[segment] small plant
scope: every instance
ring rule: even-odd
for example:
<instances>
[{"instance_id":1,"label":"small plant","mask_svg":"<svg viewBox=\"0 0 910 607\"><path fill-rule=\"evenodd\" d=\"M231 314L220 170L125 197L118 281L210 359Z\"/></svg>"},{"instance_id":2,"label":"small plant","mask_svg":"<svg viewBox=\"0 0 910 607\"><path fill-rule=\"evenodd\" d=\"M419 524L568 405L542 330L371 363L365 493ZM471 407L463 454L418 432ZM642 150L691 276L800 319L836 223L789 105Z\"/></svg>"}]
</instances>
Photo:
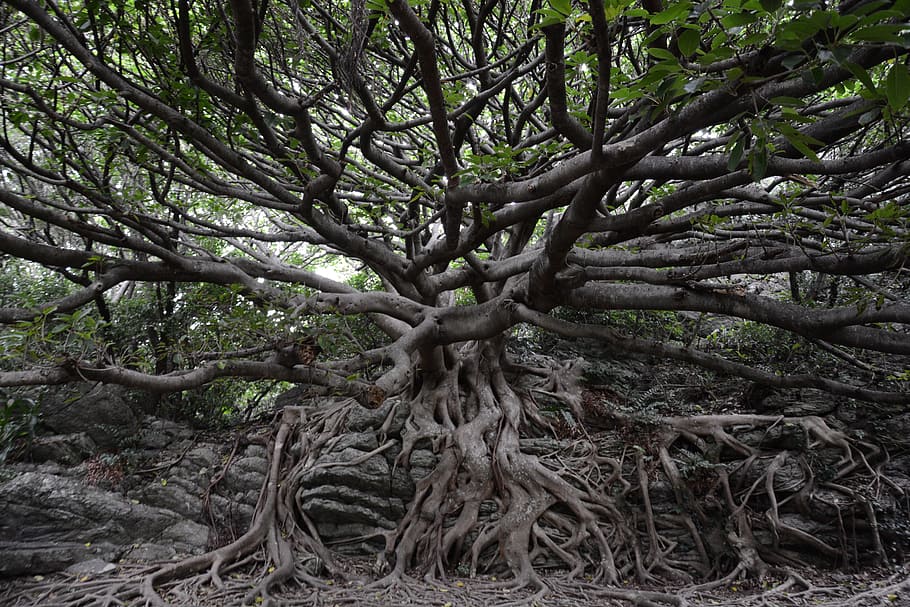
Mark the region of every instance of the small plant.
<instances>
[{"instance_id":1,"label":"small plant","mask_svg":"<svg viewBox=\"0 0 910 607\"><path fill-rule=\"evenodd\" d=\"M706 493L714 484L717 478L718 469L722 466L707 459L703 454L687 451L683 451L678 458L678 465L680 474L685 480L691 491L697 495Z\"/></svg>"},{"instance_id":2,"label":"small plant","mask_svg":"<svg viewBox=\"0 0 910 607\"><path fill-rule=\"evenodd\" d=\"M0 408L0 464L4 463L17 444L23 439L31 439L34 435L34 431L38 421L37 409L35 401L29 398L21 397L8 397Z\"/></svg>"},{"instance_id":3,"label":"small plant","mask_svg":"<svg viewBox=\"0 0 910 607\"><path fill-rule=\"evenodd\" d=\"M724 327L716 330L707 337L708 345L725 351L731 356L745 362L789 362L793 355L804 348L803 344L799 338L779 328L752 321L747 320L730 327Z\"/></svg>"}]
</instances>

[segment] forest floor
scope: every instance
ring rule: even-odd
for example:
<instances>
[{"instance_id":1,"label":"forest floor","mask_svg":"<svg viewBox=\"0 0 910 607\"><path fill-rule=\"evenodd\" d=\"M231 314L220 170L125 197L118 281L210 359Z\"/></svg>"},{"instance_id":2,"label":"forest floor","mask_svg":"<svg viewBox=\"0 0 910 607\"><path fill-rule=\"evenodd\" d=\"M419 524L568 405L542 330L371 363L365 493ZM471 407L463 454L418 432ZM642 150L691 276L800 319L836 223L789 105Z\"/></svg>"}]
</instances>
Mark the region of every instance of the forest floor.
<instances>
[{"instance_id":1,"label":"forest floor","mask_svg":"<svg viewBox=\"0 0 910 607\"><path fill-rule=\"evenodd\" d=\"M644 587L633 584L619 588L608 588L583 580L568 580L556 574L544 577L545 589L509 589L507 583L490 576L479 576L475 579L454 577L433 583L412 578L393 588L372 588L369 578L370 563L363 560L348 560L345 564L351 575L348 580L325 578L323 588L291 588L275 592L271 600L255 603L274 607L331 606L381 607L411 605L430 607L488 607L492 606L581 607L636 605L651 607L668 604L665 595L669 592L677 601L673 607L737 606L742 607L873 607L910 605L910 563L851 572L808 569L797 572L799 583L780 584L781 580L768 579L760 584L753 580L729 580L721 584L678 587ZM149 571L148 566L123 565L115 571L101 575L56 574L0 581L0 605L7 607L77 607L69 602L57 602L57 594L73 585L85 586L88 591L80 605L116 605L124 603L104 600L112 581L133 582ZM174 607L210 607L235 605L239 590L253 586L255 573L237 570L225 578L225 587L201 586ZM661 593L661 597L649 602L647 592ZM96 585L100 592L93 594L89 589ZM624 594L637 599L623 600ZM144 602L137 597L136 606Z\"/></svg>"}]
</instances>

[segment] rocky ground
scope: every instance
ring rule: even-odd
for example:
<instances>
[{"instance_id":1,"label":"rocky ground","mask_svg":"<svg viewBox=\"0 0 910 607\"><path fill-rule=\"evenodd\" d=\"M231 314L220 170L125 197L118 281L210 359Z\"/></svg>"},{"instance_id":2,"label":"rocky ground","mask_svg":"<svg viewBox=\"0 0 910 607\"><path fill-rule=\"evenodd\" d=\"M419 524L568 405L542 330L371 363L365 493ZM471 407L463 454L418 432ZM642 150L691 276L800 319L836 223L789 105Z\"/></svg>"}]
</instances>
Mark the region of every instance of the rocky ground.
<instances>
[{"instance_id":1,"label":"rocky ground","mask_svg":"<svg viewBox=\"0 0 910 607\"><path fill-rule=\"evenodd\" d=\"M86 386L78 398L44 402L44 434L0 471L0 605L70 605L61 589L81 585L109 588L111 579L134 579L156 563L221 547L242 535L253 515L268 467L266 445L273 417L266 411L255 421L214 432L143 414L123 390ZM399 432L405 415L388 407L374 411L358 408L346 419L346 429L306 473L303 508L331 549L345 557L348 579L323 577L323 587L279 597L283 604L374 604L483 605L512 603L550 605L609 604L623 599L622 590L607 590L580 580L566 581L554 570L545 592L511 590L489 572L472 579L459 574L445 582L415 583L391 589L371 589L371 555L383 547L382 531L396 527L416 484L436 463L432 451L420 448L412 454L410 469L395 467L396 446L383 449L377 438L377 427L390 436ZM650 361L603 359L588 366L587 379L592 390L614 395L614 405L644 418L674 415L751 411L823 416L834 427L873 435L891 451L882 476L910 495L910 414L805 391L782 395L678 366L653 367ZM910 541L907 504L894 504L879 522L890 531L889 563L846 571L819 566L800 570L802 584L771 577L759 583L733 578L702 587L689 585L676 591L681 605L910 605L906 551ZM186 599L186 604L219 605L228 594L214 588ZM231 572L226 585L243 585L252 573L239 566ZM280 398L277 406L299 404L304 392L293 390ZM100 590L81 604L119 604ZM312 563L313 574L320 576L320 563ZM862 554L852 560L861 565Z\"/></svg>"}]
</instances>

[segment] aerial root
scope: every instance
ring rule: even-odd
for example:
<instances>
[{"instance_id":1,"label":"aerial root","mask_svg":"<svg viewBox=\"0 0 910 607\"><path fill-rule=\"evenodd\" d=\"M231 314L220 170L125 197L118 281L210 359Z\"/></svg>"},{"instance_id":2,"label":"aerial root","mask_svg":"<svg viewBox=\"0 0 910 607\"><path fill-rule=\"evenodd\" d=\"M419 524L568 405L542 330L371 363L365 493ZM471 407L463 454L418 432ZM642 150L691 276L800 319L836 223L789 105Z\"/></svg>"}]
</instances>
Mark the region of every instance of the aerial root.
<instances>
[{"instance_id":1,"label":"aerial root","mask_svg":"<svg viewBox=\"0 0 910 607\"><path fill-rule=\"evenodd\" d=\"M459 564L469 563L471 575L505 564L511 578L482 582L488 592L510 592L518 605L583 592L586 597L647 607L684 607L698 595L736 585L743 578L775 582L767 594L802 592L816 596L823 592L790 568L795 558L755 539L757 530L798 544L817 554L837 555L836 547L787 523L782 511L818 482L807 463L802 464L805 474L794 479L792 460L815 448L840 452L833 478L844 479L851 474L875 472L875 482L888 487L874 461L877 452L854 442L816 418L745 415L711 415L694 418L668 418L650 426L634 456L610 457L595 437L585 435L552 452L534 456L522 450L518 430L522 420L540 419L519 413L529 404L495 380L477 383L473 403L475 415L450 429L451 438L437 443L438 467L418 484L415 497L396 531L388 533L385 576L363 587L364 591L418 602L426 600L422 587L445 587L447 575ZM295 567L295 551L301 547L299 538L281 536L277 520L294 514L293 500L280 501L276 515L275 489L267 489L251 532L228 547L160 570L146 577L145 597L154 600L154 586L208 567L215 584L220 567L263 545L274 568L244 594L244 602L270 602L272 589L295 579L313 587L322 583ZM808 442L802 448L776 449L746 437L752 429L766 437L783 425L802 427ZM443 382L421 394L428 416L412 415L411 421L433 419L443 405L450 409L452 394L440 394L452 385ZM695 479L681 467L680 448L691 454L694 447L706 460L707 477ZM869 500L856 490L830 481L827 486L856 502L876 530L875 512ZM623 581L635 578L640 582L677 584L681 590L672 594L621 587ZM499 516L487 521L478 514L484 500L495 502ZM288 434L278 431L270 476L278 474L279 446ZM410 430L425 437L439 436L440 426L422 427L418 422ZM542 580L539 565L567 572ZM694 586L692 581L714 571L720 579ZM414 563L424 563L421 580L408 574ZM685 542L695 558L684 558L676 551ZM716 459L718 450L726 450L726 464L720 465ZM719 559L733 556L732 568L720 566ZM675 512L667 512L667 486ZM883 553L881 538L875 539L874 548ZM654 497L660 492L660 510Z\"/></svg>"},{"instance_id":2,"label":"aerial root","mask_svg":"<svg viewBox=\"0 0 910 607\"><path fill-rule=\"evenodd\" d=\"M554 428L534 426L544 415L523 415L535 403L486 368L459 385L471 385L474 393L452 395L453 381L429 385L411 404L412 414L405 431L435 440L438 463L434 471L417 483L416 494L397 529L389 533L382 578L358 588L371 596L427 603L429 588L453 588L446 578L456 571L483 596L514 599L515 604L583 598L653 607L684 607L709 592L721 592L747 578L763 582L767 595L823 596L827 591L791 569L800 563L796 545L813 555L838 555L843 544L792 526L788 515L805 507L817 487L837 494L873 531L872 549L883 561L886 556L872 497L852 479L860 475L881 490L892 488L879 463L883 451L852 440L817 418L746 415L711 415L641 421L613 412L578 421L580 426L608 430L583 432L531 444L519 438L531 428L546 435ZM324 409L321 416L299 423L308 410L287 407L270 450L270 467L252 524L243 536L217 550L141 573L141 584L114 578L82 588L80 598L99 604L126 604L138 595L148 605L191 603L202 592L223 602L268 604L277 601L282 586L294 583L338 597L337 603L382 604L355 600L354 590L331 587L317 577L324 567L332 577L342 574L295 499L302 479L343 432L344 408ZM442 405L472 412L446 431L436 418ZM811 453L824 450L833 467L824 482L813 471ZM629 587L627 583L674 584L680 591L663 593ZM258 571L242 584L225 575L241 566ZM895 580L879 597L906 591L906 580ZM320 563L313 572L302 566L309 554ZM377 457L393 443L384 440L368 457ZM804 433L805 442L792 441L796 429ZM788 444L778 446L786 425ZM718 579L693 586L708 575Z\"/></svg>"},{"instance_id":3,"label":"aerial root","mask_svg":"<svg viewBox=\"0 0 910 607\"><path fill-rule=\"evenodd\" d=\"M167 603L155 588L172 580L187 579L200 583L207 579L218 589L225 590L225 583L220 575L227 564L236 564L264 546L269 562L275 563L268 573L243 596L243 604L252 604L259 596L264 603L270 601L270 589L294 577L296 573L294 547L279 527L277 514L280 508L279 495L285 460L285 448L303 413L300 408L286 407L271 447L269 470L264 483L253 520L247 532L234 541L215 550L170 564L153 571L144 577L141 586L142 595L149 605L156 607L167 607ZM205 569L209 569L205 575L192 577Z\"/></svg>"}]
</instances>

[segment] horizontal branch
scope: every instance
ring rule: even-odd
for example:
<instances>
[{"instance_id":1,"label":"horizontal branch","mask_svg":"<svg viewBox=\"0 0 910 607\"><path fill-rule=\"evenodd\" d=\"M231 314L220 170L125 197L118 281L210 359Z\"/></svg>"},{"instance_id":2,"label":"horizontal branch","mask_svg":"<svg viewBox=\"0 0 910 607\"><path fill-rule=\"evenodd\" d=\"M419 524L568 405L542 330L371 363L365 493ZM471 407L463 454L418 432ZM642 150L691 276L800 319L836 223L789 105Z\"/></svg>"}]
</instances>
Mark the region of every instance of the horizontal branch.
<instances>
[{"instance_id":1,"label":"horizontal branch","mask_svg":"<svg viewBox=\"0 0 910 607\"><path fill-rule=\"evenodd\" d=\"M56 385L84 381L94 381L125 386L157 393L177 392L201 387L217 379L229 377L251 380L276 380L325 386L349 395L359 395L371 387L364 382L347 379L320 368L305 366L286 367L277 363L242 360L219 360L205 363L193 370L179 371L161 375L148 374L118 366L99 367L79 361L71 361L52 367L28 370L0 372L0 386L7 387L37 385Z\"/></svg>"},{"instance_id":2,"label":"horizontal branch","mask_svg":"<svg viewBox=\"0 0 910 607\"><path fill-rule=\"evenodd\" d=\"M596 340L609 346L617 353L631 352L662 357L695 364L701 367L729 375L741 377L755 382L782 389L811 388L834 394L871 402L893 404L910 404L910 392L894 392L866 389L831 379L808 374L792 375L779 375L767 372L753 366L730 361L722 357L689 348L684 348L648 339L628 336L610 327L586 324L578 324L558 319L523 306L517 306L515 313L522 321L563 336Z\"/></svg>"},{"instance_id":3,"label":"horizontal branch","mask_svg":"<svg viewBox=\"0 0 910 607\"><path fill-rule=\"evenodd\" d=\"M764 297L736 293L726 290L688 286L633 285L617 284L590 284L567 293L560 302L579 309L594 310L667 310L709 312L747 319L778 327L800 335L858 348L898 354L910 354L910 334L857 325L872 323L910 323L910 304L893 303L880 306L850 306L826 309L809 308Z\"/></svg>"},{"instance_id":4,"label":"horizontal branch","mask_svg":"<svg viewBox=\"0 0 910 607\"><path fill-rule=\"evenodd\" d=\"M683 256L671 248L637 253L610 250L602 251L576 250L570 258L571 262L584 267L588 280L635 280L652 284L679 284L743 274L772 274L810 270L835 275L863 275L902 268L907 262L910 252L901 245L872 247L860 252L816 252L797 247L782 246L776 249L767 246L753 250L744 250L747 245L745 241L733 241L732 245L723 243L708 247L700 247L694 252ZM724 254L736 258L724 260L720 255L726 251L739 251L738 255Z\"/></svg>"}]
</instances>

